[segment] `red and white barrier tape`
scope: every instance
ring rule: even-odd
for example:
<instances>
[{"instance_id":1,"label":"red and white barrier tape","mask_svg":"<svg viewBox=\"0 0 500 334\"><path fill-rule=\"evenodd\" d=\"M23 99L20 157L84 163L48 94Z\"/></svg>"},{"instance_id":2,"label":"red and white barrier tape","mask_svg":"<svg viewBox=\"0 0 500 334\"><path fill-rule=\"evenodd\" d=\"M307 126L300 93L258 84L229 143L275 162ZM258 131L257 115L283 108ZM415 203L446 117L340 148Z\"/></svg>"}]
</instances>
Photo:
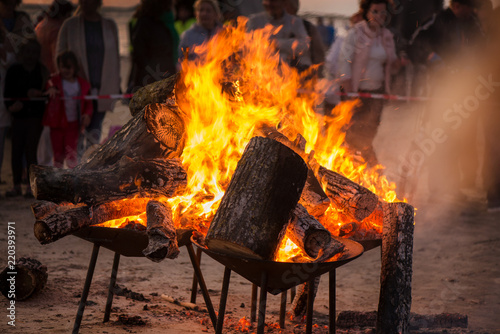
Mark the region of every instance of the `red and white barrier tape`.
<instances>
[{"instance_id":1,"label":"red and white barrier tape","mask_svg":"<svg viewBox=\"0 0 500 334\"><path fill-rule=\"evenodd\" d=\"M79 100L83 99L84 100L90 100L113 99L121 99L130 98L134 95L132 94L111 94L107 95L92 95L73 97L62 97L58 99L66 100L70 99ZM35 98L1 98L0 101L45 101L49 99L49 97L39 97Z\"/></svg>"}]
</instances>

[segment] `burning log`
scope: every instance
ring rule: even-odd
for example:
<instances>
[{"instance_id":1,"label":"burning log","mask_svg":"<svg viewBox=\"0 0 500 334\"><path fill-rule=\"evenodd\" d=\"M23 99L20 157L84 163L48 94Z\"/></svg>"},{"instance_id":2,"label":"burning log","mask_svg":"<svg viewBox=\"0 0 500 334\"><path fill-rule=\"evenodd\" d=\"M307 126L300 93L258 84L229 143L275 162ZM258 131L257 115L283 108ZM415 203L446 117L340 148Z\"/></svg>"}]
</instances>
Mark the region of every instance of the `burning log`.
<instances>
[{"instance_id":1,"label":"burning log","mask_svg":"<svg viewBox=\"0 0 500 334\"><path fill-rule=\"evenodd\" d=\"M303 205L312 216L317 217L323 215L328 208L331 202L327 195L323 190L319 182L311 169L309 169L307 179L299 201L300 204Z\"/></svg>"},{"instance_id":2,"label":"burning log","mask_svg":"<svg viewBox=\"0 0 500 334\"><path fill-rule=\"evenodd\" d=\"M322 188L321 185L311 169L309 169L307 178L299 203L305 207L309 213L315 217L318 217L325 213L330 204L330 200L329 198ZM259 130L264 136L275 140L290 148L303 157L305 156L305 147L306 143L304 138L299 134L293 143L287 137L274 128L266 126L262 126Z\"/></svg>"},{"instance_id":3,"label":"burning log","mask_svg":"<svg viewBox=\"0 0 500 334\"><path fill-rule=\"evenodd\" d=\"M48 201L37 201L31 204L32 212L35 218L35 219L39 220L55 212L59 212L66 211L73 208L84 206L85 204L62 203L60 204Z\"/></svg>"},{"instance_id":4,"label":"burning log","mask_svg":"<svg viewBox=\"0 0 500 334\"><path fill-rule=\"evenodd\" d=\"M174 89L177 81L179 77L178 73L167 78L155 82L145 86L136 91L130 101L129 106L130 111L133 117L134 116L141 112L147 105L152 104L159 103L163 103L169 99L174 97Z\"/></svg>"},{"instance_id":5,"label":"burning log","mask_svg":"<svg viewBox=\"0 0 500 334\"><path fill-rule=\"evenodd\" d=\"M146 204L150 199L133 199L133 205L126 205L125 201L118 201L122 203L111 202L102 204L94 207L84 206L78 206L65 210L60 210L56 209L46 216L34 217L37 219L34 225L34 235L41 244L47 244L53 242L86 226L99 224L111 220L131 216L138 216L146 210Z\"/></svg>"},{"instance_id":6,"label":"burning log","mask_svg":"<svg viewBox=\"0 0 500 334\"><path fill-rule=\"evenodd\" d=\"M178 108L165 104L156 103L148 105L140 112L136 115L107 141L86 159L74 168L78 170L87 169L99 169L103 167L117 163L123 156L127 156L133 159L142 160L147 160L159 158L170 158L179 157L182 152L184 144L184 120L182 114Z\"/></svg>"},{"instance_id":7,"label":"burning log","mask_svg":"<svg viewBox=\"0 0 500 334\"><path fill-rule=\"evenodd\" d=\"M37 260L35 259L22 257L18 260L15 265L8 265L0 274L0 290L5 297L11 300L16 300L18 301L26 299L35 293L42 290L45 286L48 276L47 271L47 267ZM16 273L14 283L10 280L8 280L13 274L11 273ZM15 284L15 288L12 289L11 284Z\"/></svg>"},{"instance_id":8,"label":"burning log","mask_svg":"<svg viewBox=\"0 0 500 334\"><path fill-rule=\"evenodd\" d=\"M312 258L316 258L321 250L325 248L332 240L330 232L313 217L307 211L301 204L298 204L294 210L290 222L287 227L286 234L291 240L309 256Z\"/></svg>"},{"instance_id":9,"label":"burning log","mask_svg":"<svg viewBox=\"0 0 500 334\"><path fill-rule=\"evenodd\" d=\"M143 250L143 254L149 259L155 262L159 262L166 258L174 259L179 255L179 250L177 240L176 230L173 223L171 209L166 205L160 202L152 200L147 205L146 211L147 219L147 232L149 239L148 247Z\"/></svg>"},{"instance_id":10,"label":"burning log","mask_svg":"<svg viewBox=\"0 0 500 334\"><path fill-rule=\"evenodd\" d=\"M409 333L409 327L411 299L412 262L414 219L414 208L406 203L398 202L396 203L388 203L383 205L384 220L382 246L381 284L376 329L377 333Z\"/></svg>"},{"instance_id":11,"label":"burning log","mask_svg":"<svg viewBox=\"0 0 500 334\"><path fill-rule=\"evenodd\" d=\"M320 166L316 175L321 183L326 185L325 190L326 193L335 206L343 211L348 216L357 221L361 221L372 213L375 209L379 201L376 195L366 188L337 173Z\"/></svg>"},{"instance_id":12,"label":"burning log","mask_svg":"<svg viewBox=\"0 0 500 334\"><path fill-rule=\"evenodd\" d=\"M162 195L170 198L180 189L185 188L187 176L179 160L166 160L162 159L148 160L135 160L124 156L117 163L110 166L104 166L100 170L64 169L46 166L33 165L30 169L30 180L33 193L36 199L57 202L85 203L91 205L98 204L128 197L138 194L145 195Z\"/></svg>"},{"instance_id":13,"label":"burning log","mask_svg":"<svg viewBox=\"0 0 500 334\"><path fill-rule=\"evenodd\" d=\"M301 157L287 147L271 139L260 137L254 137L249 142L238 164L223 198L206 235L206 243L208 248L217 251L260 259L273 260L284 233L283 227L289 222L291 212L296 206L307 177L307 166Z\"/></svg>"}]
</instances>

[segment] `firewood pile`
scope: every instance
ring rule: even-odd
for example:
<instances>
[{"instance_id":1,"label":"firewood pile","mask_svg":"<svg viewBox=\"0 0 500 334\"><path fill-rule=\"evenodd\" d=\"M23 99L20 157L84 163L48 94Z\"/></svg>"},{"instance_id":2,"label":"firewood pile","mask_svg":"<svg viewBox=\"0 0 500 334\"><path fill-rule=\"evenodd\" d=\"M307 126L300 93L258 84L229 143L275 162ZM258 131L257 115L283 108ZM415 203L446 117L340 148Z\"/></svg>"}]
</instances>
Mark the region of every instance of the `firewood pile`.
<instances>
[{"instance_id":1,"label":"firewood pile","mask_svg":"<svg viewBox=\"0 0 500 334\"><path fill-rule=\"evenodd\" d=\"M386 332L405 332L411 301L411 258L413 238L413 208L404 202L386 203L368 189L335 172L320 165L314 158L314 152L305 153L305 139L299 135L293 141L271 125L259 125L246 147L207 231L201 235L202 242L211 250L251 258L275 261L281 240L286 236L302 250L303 256L293 260L299 262L325 262L341 256L344 246L337 238L341 236L359 240L368 236L363 230L364 219L377 219L383 226L383 235L367 234L372 238L382 239L382 269L379 320ZM185 139L186 114L173 92L177 75L143 88L136 93L129 104L133 118L110 139L72 170L41 166L33 166L30 171L31 188L37 201L31 206L35 217L34 232L40 243L45 244L53 242L82 228L129 216L142 216L147 222L148 246L142 253L154 262L176 257L179 252L176 236L180 223L173 220L167 199L183 194L187 184L187 175L181 162ZM321 222L328 207L337 210L345 223L334 236Z\"/></svg>"}]
</instances>

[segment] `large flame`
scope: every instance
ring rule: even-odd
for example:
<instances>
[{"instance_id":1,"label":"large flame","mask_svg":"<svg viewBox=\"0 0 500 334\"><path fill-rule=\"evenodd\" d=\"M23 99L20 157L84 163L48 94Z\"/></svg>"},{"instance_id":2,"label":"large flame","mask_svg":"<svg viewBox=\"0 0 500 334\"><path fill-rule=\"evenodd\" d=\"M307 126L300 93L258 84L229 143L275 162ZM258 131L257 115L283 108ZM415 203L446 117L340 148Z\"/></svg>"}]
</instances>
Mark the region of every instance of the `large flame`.
<instances>
[{"instance_id":1,"label":"large flame","mask_svg":"<svg viewBox=\"0 0 500 334\"><path fill-rule=\"evenodd\" d=\"M181 159L188 176L187 191L182 195L168 200L173 209L174 220L179 227L195 227L200 230L206 230L218 207L245 147L251 138L258 134L262 127L274 127L293 141L300 133L307 142L305 149L306 155L314 150L314 157L322 166L340 173L371 190L382 199L390 202L396 200L395 186L377 172L381 165L369 170L365 164L351 157L343 146L344 140L344 128L350 120L355 101L344 102L334 109L333 116L327 117L315 112L315 108L321 101L321 96L316 92L318 84L309 73L300 74L294 69L281 62L272 41L275 30L270 26L253 32L246 31L246 20L240 17L236 26L229 26L205 44L195 47L193 51L201 57L191 61L186 60L182 63L181 82L176 89L177 103L186 115L186 142ZM343 222L338 213L331 207L321 222L334 233ZM288 240L284 240L283 245L289 244Z\"/></svg>"}]
</instances>

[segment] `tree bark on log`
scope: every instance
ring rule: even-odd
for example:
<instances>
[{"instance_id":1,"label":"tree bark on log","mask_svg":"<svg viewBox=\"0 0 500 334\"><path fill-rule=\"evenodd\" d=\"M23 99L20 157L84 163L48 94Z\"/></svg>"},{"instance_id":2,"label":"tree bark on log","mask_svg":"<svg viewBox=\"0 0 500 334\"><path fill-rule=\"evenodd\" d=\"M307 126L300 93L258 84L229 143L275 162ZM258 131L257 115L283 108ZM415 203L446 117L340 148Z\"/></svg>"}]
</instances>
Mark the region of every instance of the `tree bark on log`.
<instances>
[{"instance_id":1,"label":"tree bark on log","mask_svg":"<svg viewBox=\"0 0 500 334\"><path fill-rule=\"evenodd\" d=\"M304 206L307 210L309 214L317 218L324 214L330 205L331 201L322 188L319 182L311 169L309 169L307 179L299 201L300 204Z\"/></svg>"},{"instance_id":2,"label":"tree bark on log","mask_svg":"<svg viewBox=\"0 0 500 334\"><path fill-rule=\"evenodd\" d=\"M331 233L311 215L308 212L301 204L297 204L296 208L293 210L292 217L287 227L285 235L292 241L311 258L316 258L321 250L325 248L332 240Z\"/></svg>"},{"instance_id":3,"label":"tree bark on log","mask_svg":"<svg viewBox=\"0 0 500 334\"><path fill-rule=\"evenodd\" d=\"M75 207L67 210L61 211L56 210L51 214L42 218L37 220L34 225L34 235L41 244L46 244L51 243L78 230L83 227L87 226L100 224L113 219L117 219L132 216L136 216L146 211L146 204L151 199L129 199L134 202L129 204L125 201L118 201L106 203L94 207L84 206Z\"/></svg>"},{"instance_id":4,"label":"tree bark on log","mask_svg":"<svg viewBox=\"0 0 500 334\"><path fill-rule=\"evenodd\" d=\"M291 314L294 318L301 319L306 315L307 307L307 302L309 294L309 288L311 284L309 280L300 285L296 294L292 302L291 310ZM312 297L314 300L317 293L320 280L321 276L316 276L314 279L314 293Z\"/></svg>"},{"instance_id":5,"label":"tree bark on log","mask_svg":"<svg viewBox=\"0 0 500 334\"><path fill-rule=\"evenodd\" d=\"M132 116L134 116L142 111L146 106L150 104L161 103L165 103L169 99L174 98L174 89L177 81L179 77L178 73L167 78L155 82L145 86L137 90L134 94L129 103L129 108Z\"/></svg>"},{"instance_id":6,"label":"tree bark on log","mask_svg":"<svg viewBox=\"0 0 500 334\"><path fill-rule=\"evenodd\" d=\"M378 204L378 197L368 189L360 185L337 173L320 166L316 175L322 185L326 185L325 191L335 207L339 209L351 218L357 221L361 221L372 213Z\"/></svg>"},{"instance_id":7,"label":"tree bark on log","mask_svg":"<svg viewBox=\"0 0 500 334\"><path fill-rule=\"evenodd\" d=\"M127 156L133 159L142 160L147 160L159 158L168 159L178 157L182 154L185 139L184 134L185 125L184 122L184 117L177 107L159 103L148 105L110 138L87 158L74 168L78 170L87 169L97 169L117 163L123 156Z\"/></svg>"},{"instance_id":8,"label":"tree bark on log","mask_svg":"<svg viewBox=\"0 0 500 334\"><path fill-rule=\"evenodd\" d=\"M410 313L410 326L412 331L423 329L440 329L463 328L468 328L468 319L467 315L455 313L447 313L424 315L414 313ZM352 311L343 311L339 313L336 323L338 328L348 329L357 328L375 328L377 320L377 312L375 311L368 312Z\"/></svg>"},{"instance_id":9,"label":"tree bark on log","mask_svg":"<svg viewBox=\"0 0 500 334\"><path fill-rule=\"evenodd\" d=\"M7 266L0 274L0 290L5 297L11 300L21 301L40 291L44 288L47 281L48 274L47 273L47 267L43 265L37 260L30 258L23 258L25 257L19 259L13 267ZM17 274L9 274L14 271ZM13 280L8 280L14 277L16 278ZM15 284L12 287L11 284Z\"/></svg>"},{"instance_id":10,"label":"tree bark on log","mask_svg":"<svg viewBox=\"0 0 500 334\"><path fill-rule=\"evenodd\" d=\"M307 178L299 203L303 205L311 215L317 218L326 212L331 202L318 180L314 174L313 170L309 169ZM292 149L296 153L303 157L305 156L305 148L306 142L304 138L299 134L293 143L283 134L272 127L266 126L261 126L259 130L260 133L267 138L273 139Z\"/></svg>"},{"instance_id":11,"label":"tree bark on log","mask_svg":"<svg viewBox=\"0 0 500 334\"><path fill-rule=\"evenodd\" d=\"M179 253L176 230L172 218L171 208L160 202L152 200L147 205L146 213L147 217L147 231L149 242L147 248L143 250L143 254L149 259L155 262L159 262L166 258L175 259Z\"/></svg>"},{"instance_id":12,"label":"tree bark on log","mask_svg":"<svg viewBox=\"0 0 500 334\"><path fill-rule=\"evenodd\" d=\"M58 202L84 203L90 205L99 204L136 195L147 196L162 195L171 198L179 189L183 189L187 183L187 175L179 160L167 160L163 159L147 160L134 160L124 156L118 163L110 166L103 166L100 170L64 169L46 166L33 165L30 169L30 181L33 194L37 200L44 200Z\"/></svg>"},{"instance_id":13,"label":"tree bark on log","mask_svg":"<svg viewBox=\"0 0 500 334\"><path fill-rule=\"evenodd\" d=\"M412 262L414 222L414 208L406 203L399 202L383 204L384 222L383 230L382 247L381 282L377 319L376 332L380 334L389 333L409 333L409 327L411 300Z\"/></svg>"},{"instance_id":14,"label":"tree bark on log","mask_svg":"<svg viewBox=\"0 0 500 334\"><path fill-rule=\"evenodd\" d=\"M48 201L37 201L31 204L32 212L36 220L40 220L46 217L50 214L57 212L67 211L67 210L78 207L85 206L85 204L62 203L60 204L54 202Z\"/></svg>"},{"instance_id":15,"label":"tree bark on log","mask_svg":"<svg viewBox=\"0 0 500 334\"><path fill-rule=\"evenodd\" d=\"M305 183L307 175L307 167L303 159L289 148L271 139L260 137L254 137L249 142L238 164L223 198L206 235L206 244L209 249L220 252L267 260L273 260L285 231L285 227L289 220L291 212L296 206Z\"/></svg>"}]
</instances>

